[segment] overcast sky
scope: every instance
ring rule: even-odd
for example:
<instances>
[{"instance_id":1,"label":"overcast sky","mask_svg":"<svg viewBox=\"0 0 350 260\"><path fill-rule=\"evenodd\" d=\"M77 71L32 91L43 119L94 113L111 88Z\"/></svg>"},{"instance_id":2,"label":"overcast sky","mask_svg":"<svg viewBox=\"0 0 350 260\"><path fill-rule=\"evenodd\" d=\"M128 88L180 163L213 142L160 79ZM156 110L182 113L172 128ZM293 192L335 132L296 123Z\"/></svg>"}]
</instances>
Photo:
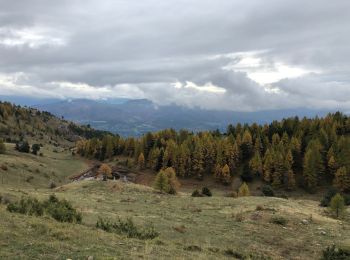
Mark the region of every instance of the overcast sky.
<instances>
[{"instance_id":1,"label":"overcast sky","mask_svg":"<svg viewBox=\"0 0 350 260\"><path fill-rule=\"evenodd\" d=\"M82 98L101 99L118 97L137 98L147 98L159 104L175 103L180 105L197 106L208 109L253 110L301 107L350 110L350 0L264 0L139 0L61 0L57 1L37 0L0 0L0 95L16 95L49 98Z\"/></svg>"}]
</instances>

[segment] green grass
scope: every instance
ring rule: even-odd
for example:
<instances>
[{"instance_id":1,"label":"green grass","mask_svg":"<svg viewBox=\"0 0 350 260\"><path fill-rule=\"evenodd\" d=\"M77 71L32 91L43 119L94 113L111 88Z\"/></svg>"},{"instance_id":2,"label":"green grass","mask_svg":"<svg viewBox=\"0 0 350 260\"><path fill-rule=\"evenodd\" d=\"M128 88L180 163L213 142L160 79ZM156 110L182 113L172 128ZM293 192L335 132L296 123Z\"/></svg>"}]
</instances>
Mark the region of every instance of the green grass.
<instances>
[{"instance_id":1,"label":"green grass","mask_svg":"<svg viewBox=\"0 0 350 260\"><path fill-rule=\"evenodd\" d=\"M0 257L17 257L62 259L68 257L74 259L83 258L91 255L98 258L119 257L130 259L141 257L148 259L186 259L197 258L201 259L230 258L232 252L245 256L249 255L275 259L318 259L325 247L333 243L342 244L350 244L346 238L350 229L349 222L343 220L342 224L324 214L315 201L291 200L258 197L230 198L219 197L203 198L193 198L188 194L182 194L178 196L162 195L155 193L152 189L142 186L111 181L107 182L97 181L84 181L77 183L72 183L56 189L55 194L60 198L65 198L72 202L83 214L83 225L62 224L50 219L31 217L8 213L2 205L0 212L1 217L0 224L1 233L0 241L7 241L0 244ZM98 217L102 217L115 220L119 217L125 219L130 216L137 225L144 226L153 223L160 236L154 240L143 241L101 231L94 228ZM52 190L40 190L28 192L31 196L43 199L53 192ZM282 216L289 220L285 227L270 223L272 216ZM301 224L301 219L309 219L312 213L312 221L307 225ZM235 219L235 214L243 214L243 220L238 223ZM256 205L261 205L263 210L256 211ZM321 235L321 229L325 231L327 235ZM179 226L183 232L179 232Z\"/></svg>"},{"instance_id":2,"label":"green grass","mask_svg":"<svg viewBox=\"0 0 350 260\"><path fill-rule=\"evenodd\" d=\"M40 151L44 156L16 152L13 144L7 144L7 149L6 154L0 154L0 166L5 165L9 170L4 170L0 169L0 186L10 188L45 188L49 187L51 182L53 182L57 185L62 185L68 181L68 177L80 172L87 168L87 164L82 160L73 157L69 151L49 145L45 145Z\"/></svg>"},{"instance_id":3,"label":"green grass","mask_svg":"<svg viewBox=\"0 0 350 260\"><path fill-rule=\"evenodd\" d=\"M64 198L71 202L83 215L82 225L60 223L48 217L34 217L8 212L5 205L0 205L0 259L85 259L89 256L99 259L230 259L246 257L246 259L319 259L324 249L333 243L343 246L350 246L349 234L350 230L349 218L339 221L329 217L324 208L318 207L318 201L259 197L230 198L216 195L212 197L195 198L187 191L176 196L159 194L149 187L115 181L87 181L75 182L60 186L52 190L47 187L51 179L41 173L55 171L56 184L67 183L67 177L79 172L87 167L86 163L73 157L66 151L55 153L49 145L44 151L44 157L18 153L10 149L6 155L0 155L0 164L5 163L10 167L5 176L5 183L0 185L0 193L15 201L23 196L30 196L43 200L53 193L60 199ZM137 226L141 228L153 223L160 236L153 240L140 240L96 229L95 224L99 217L115 221L119 218L124 220L131 217ZM272 218L282 218L288 220L284 226L271 223ZM41 165L45 165L40 173L28 171ZM21 174L35 176L29 184ZM309 220L307 225L300 223L304 219Z\"/></svg>"}]
</instances>

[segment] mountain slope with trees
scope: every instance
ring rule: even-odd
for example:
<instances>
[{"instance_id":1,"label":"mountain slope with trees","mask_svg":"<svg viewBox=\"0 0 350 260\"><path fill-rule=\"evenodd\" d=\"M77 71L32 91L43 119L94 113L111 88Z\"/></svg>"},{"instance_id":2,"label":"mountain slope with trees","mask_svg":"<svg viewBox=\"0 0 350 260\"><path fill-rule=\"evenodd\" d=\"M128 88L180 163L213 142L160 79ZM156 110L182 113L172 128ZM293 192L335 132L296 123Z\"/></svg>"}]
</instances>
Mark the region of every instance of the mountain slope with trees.
<instances>
[{"instance_id":1,"label":"mountain slope with trees","mask_svg":"<svg viewBox=\"0 0 350 260\"><path fill-rule=\"evenodd\" d=\"M120 155L127 156L136 160L142 160L141 164L157 172L168 167L173 167L178 177L203 179L205 175L212 175L220 182L227 185L237 176L245 182L250 182L255 179L259 179L277 189L293 190L297 187L301 187L310 192L316 191L318 187L324 185L333 186L343 192L350 192L350 117L338 112L322 118L301 119L297 117L285 119L281 121L274 121L270 124L260 125L254 123L250 125L246 124L229 125L224 135L218 131L194 133L186 130L177 131L169 129L154 133L148 133L140 138L125 138L107 135L100 139L82 140L77 142L77 152L83 156L103 160Z\"/></svg>"}]
</instances>

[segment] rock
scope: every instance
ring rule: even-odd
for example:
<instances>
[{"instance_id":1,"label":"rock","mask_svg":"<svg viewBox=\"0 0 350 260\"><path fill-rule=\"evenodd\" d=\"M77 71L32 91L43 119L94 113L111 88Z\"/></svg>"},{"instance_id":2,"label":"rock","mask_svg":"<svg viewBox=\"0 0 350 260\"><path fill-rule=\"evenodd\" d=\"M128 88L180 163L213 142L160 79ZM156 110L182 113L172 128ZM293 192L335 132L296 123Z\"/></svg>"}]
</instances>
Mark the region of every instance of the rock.
<instances>
[{"instance_id":1,"label":"rock","mask_svg":"<svg viewBox=\"0 0 350 260\"><path fill-rule=\"evenodd\" d=\"M304 219L300 222L305 225L309 224L309 221L306 219Z\"/></svg>"},{"instance_id":2,"label":"rock","mask_svg":"<svg viewBox=\"0 0 350 260\"><path fill-rule=\"evenodd\" d=\"M322 235L326 235L327 233L323 230L319 233Z\"/></svg>"},{"instance_id":3,"label":"rock","mask_svg":"<svg viewBox=\"0 0 350 260\"><path fill-rule=\"evenodd\" d=\"M94 260L94 257L92 256L90 256L86 259L89 260Z\"/></svg>"}]
</instances>

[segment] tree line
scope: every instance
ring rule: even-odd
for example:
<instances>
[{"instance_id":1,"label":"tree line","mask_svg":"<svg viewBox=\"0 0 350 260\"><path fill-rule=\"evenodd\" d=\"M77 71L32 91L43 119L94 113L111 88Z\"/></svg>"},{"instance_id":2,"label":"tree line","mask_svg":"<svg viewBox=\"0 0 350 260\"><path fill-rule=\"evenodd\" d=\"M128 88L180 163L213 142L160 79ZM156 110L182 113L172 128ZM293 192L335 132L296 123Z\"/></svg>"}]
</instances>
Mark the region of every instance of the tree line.
<instances>
[{"instance_id":1,"label":"tree line","mask_svg":"<svg viewBox=\"0 0 350 260\"><path fill-rule=\"evenodd\" d=\"M329 114L323 118L303 119L296 117L275 121L269 124L259 125L255 123L250 125L246 124L229 125L225 133L217 131L211 131L195 133L185 130L176 131L172 129L168 129L153 133L148 133L140 138L122 138L118 136L106 135L102 138L94 138L77 142L77 152L82 156L103 160L122 155L132 158L137 163L139 168L148 168L157 171L171 167L175 170L177 177L202 179L208 175L213 175L218 182L229 185L234 177L239 177L245 182L250 182L256 179L260 179L276 188L283 188L287 190L293 190L297 187L302 187L311 192L315 191L318 186L331 184L342 192L350 192L350 117L338 112L333 114Z\"/></svg>"}]
</instances>

